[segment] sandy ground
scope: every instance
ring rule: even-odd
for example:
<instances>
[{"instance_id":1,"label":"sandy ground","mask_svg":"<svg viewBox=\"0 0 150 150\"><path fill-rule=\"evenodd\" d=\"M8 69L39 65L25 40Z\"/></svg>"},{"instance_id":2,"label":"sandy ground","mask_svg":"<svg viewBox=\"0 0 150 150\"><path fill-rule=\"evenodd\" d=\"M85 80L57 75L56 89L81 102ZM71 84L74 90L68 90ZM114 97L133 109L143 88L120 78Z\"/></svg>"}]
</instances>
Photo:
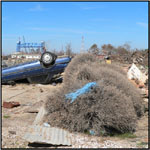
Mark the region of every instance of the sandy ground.
<instances>
[{"instance_id":1,"label":"sandy ground","mask_svg":"<svg viewBox=\"0 0 150 150\"><path fill-rule=\"evenodd\" d=\"M18 107L10 109L4 108L2 106L2 148L25 148L34 147L35 145L33 146L29 145L29 143L22 138L26 132L28 128L33 122L36 116L39 109L44 103L48 94L53 90L51 89L60 88L58 87L62 85L61 84L57 84L56 86L51 85L31 84L16 84L15 86L7 85L3 85L2 88L2 103L3 105L3 101L12 101L19 102L21 105ZM95 137L93 136L76 133L72 133L72 144L71 148L95 148L107 148L105 147L114 148L116 147L121 148L140 148L144 147L147 148L148 146L148 112L146 112L144 116L138 121L137 127L137 131L134 134L137 136L134 138L127 138L123 139L118 137Z\"/></svg>"}]
</instances>

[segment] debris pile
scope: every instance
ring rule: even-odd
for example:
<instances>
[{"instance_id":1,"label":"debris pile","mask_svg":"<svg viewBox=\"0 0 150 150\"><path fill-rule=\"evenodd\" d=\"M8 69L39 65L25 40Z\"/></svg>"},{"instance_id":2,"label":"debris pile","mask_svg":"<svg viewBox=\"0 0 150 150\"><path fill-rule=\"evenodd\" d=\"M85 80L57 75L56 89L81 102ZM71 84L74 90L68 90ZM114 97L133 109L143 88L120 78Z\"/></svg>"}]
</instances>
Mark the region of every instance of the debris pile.
<instances>
[{"instance_id":1,"label":"debris pile","mask_svg":"<svg viewBox=\"0 0 150 150\"><path fill-rule=\"evenodd\" d=\"M2 60L2 66L3 68L8 67L15 66L13 65L18 65L22 63L30 62L35 60L39 60L37 59L26 59L20 58L14 59L10 58L7 60Z\"/></svg>"},{"instance_id":2,"label":"debris pile","mask_svg":"<svg viewBox=\"0 0 150 150\"><path fill-rule=\"evenodd\" d=\"M137 119L143 115L143 110L142 99L140 93L128 79L126 73L120 68L118 66L100 63L92 54L82 54L75 57L65 70L64 79L62 87L54 91L49 96L45 105L45 107L48 113L44 116L44 121L49 123L51 126L55 126L67 129L70 131L86 133L98 136L119 133L134 132L136 128L136 123ZM83 90L88 83L96 83L95 86L88 87L91 89L86 92L81 92L81 88ZM68 101L72 99L73 94L79 95L75 97L74 96L73 101Z\"/></svg>"},{"instance_id":3,"label":"debris pile","mask_svg":"<svg viewBox=\"0 0 150 150\"><path fill-rule=\"evenodd\" d=\"M144 66L148 66L148 50L145 50L141 51L136 51L132 53L131 57L133 61L133 63L138 64Z\"/></svg>"},{"instance_id":4,"label":"debris pile","mask_svg":"<svg viewBox=\"0 0 150 150\"><path fill-rule=\"evenodd\" d=\"M121 55L117 54L116 55L112 55L111 58L113 61L122 63L126 64L130 64L134 63L142 66L148 66L148 50L137 50L133 52L129 52Z\"/></svg>"}]
</instances>

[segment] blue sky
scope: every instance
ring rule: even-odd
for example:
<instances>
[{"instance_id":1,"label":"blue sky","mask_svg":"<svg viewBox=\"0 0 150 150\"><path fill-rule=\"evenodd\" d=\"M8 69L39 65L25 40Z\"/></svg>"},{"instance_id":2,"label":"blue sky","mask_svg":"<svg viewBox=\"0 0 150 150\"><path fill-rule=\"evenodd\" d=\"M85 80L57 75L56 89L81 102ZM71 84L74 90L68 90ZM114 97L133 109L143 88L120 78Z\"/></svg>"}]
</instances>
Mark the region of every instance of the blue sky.
<instances>
[{"instance_id":1,"label":"blue sky","mask_svg":"<svg viewBox=\"0 0 150 150\"><path fill-rule=\"evenodd\" d=\"M71 43L73 51L79 52L81 47L81 37L84 36L84 46L87 50L92 44L96 43L100 47L104 44L111 44L115 46L122 45L127 42L130 43L132 49L136 48L143 49L148 48L148 2L2 2L2 50L4 54L12 53L16 51L16 43L19 38L24 36L26 42L30 42L32 43L36 42L45 41L48 49L51 50L53 49L60 50L63 45L64 50L67 43Z\"/></svg>"}]
</instances>

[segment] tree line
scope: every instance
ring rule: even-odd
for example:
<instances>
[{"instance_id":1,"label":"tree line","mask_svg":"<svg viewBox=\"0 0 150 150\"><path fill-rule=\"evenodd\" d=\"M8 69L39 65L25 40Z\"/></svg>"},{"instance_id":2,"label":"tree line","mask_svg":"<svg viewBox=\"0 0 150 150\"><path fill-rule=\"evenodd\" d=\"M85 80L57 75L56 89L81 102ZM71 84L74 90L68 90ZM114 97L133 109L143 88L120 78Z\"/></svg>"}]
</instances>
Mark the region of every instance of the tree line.
<instances>
[{"instance_id":1,"label":"tree line","mask_svg":"<svg viewBox=\"0 0 150 150\"><path fill-rule=\"evenodd\" d=\"M99 48L97 44L93 44L90 48L85 51L86 52L91 53L95 55L102 55L100 54L109 55L120 55L120 56L124 55L128 55L134 52L135 51L142 51L138 49L131 50L131 47L129 43L126 43L121 46L116 47L111 44L104 44ZM66 55L71 56L75 56L77 53L74 51L72 49L71 43L67 43L65 47L65 50L63 50L63 48L59 50L54 49L50 50L47 51L52 51L50 52L54 53L59 56ZM3 57L11 57L10 53L9 55L4 55L3 53ZM147 50L147 51L149 50L145 49L143 50Z\"/></svg>"}]
</instances>

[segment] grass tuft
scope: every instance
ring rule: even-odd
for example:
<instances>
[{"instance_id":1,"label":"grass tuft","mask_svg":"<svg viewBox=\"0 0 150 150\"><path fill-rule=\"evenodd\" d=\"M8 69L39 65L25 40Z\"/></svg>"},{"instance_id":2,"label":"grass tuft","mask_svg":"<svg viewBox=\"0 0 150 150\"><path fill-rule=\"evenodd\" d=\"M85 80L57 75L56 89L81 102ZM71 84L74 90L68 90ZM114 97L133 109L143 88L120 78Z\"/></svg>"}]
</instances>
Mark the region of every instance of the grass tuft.
<instances>
[{"instance_id":1,"label":"grass tuft","mask_svg":"<svg viewBox=\"0 0 150 150\"><path fill-rule=\"evenodd\" d=\"M3 118L10 118L10 116L8 115L4 115Z\"/></svg>"},{"instance_id":2,"label":"grass tuft","mask_svg":"<svg viewBox=\"0 0 150 150\"><path fill-rule=\"evenodd\" d=\"M114 135L115 136L123 139L128 138L136 138L137 136L135 134L131 133L126 133L122 134Z\"/></svg>"}]
</instances>

